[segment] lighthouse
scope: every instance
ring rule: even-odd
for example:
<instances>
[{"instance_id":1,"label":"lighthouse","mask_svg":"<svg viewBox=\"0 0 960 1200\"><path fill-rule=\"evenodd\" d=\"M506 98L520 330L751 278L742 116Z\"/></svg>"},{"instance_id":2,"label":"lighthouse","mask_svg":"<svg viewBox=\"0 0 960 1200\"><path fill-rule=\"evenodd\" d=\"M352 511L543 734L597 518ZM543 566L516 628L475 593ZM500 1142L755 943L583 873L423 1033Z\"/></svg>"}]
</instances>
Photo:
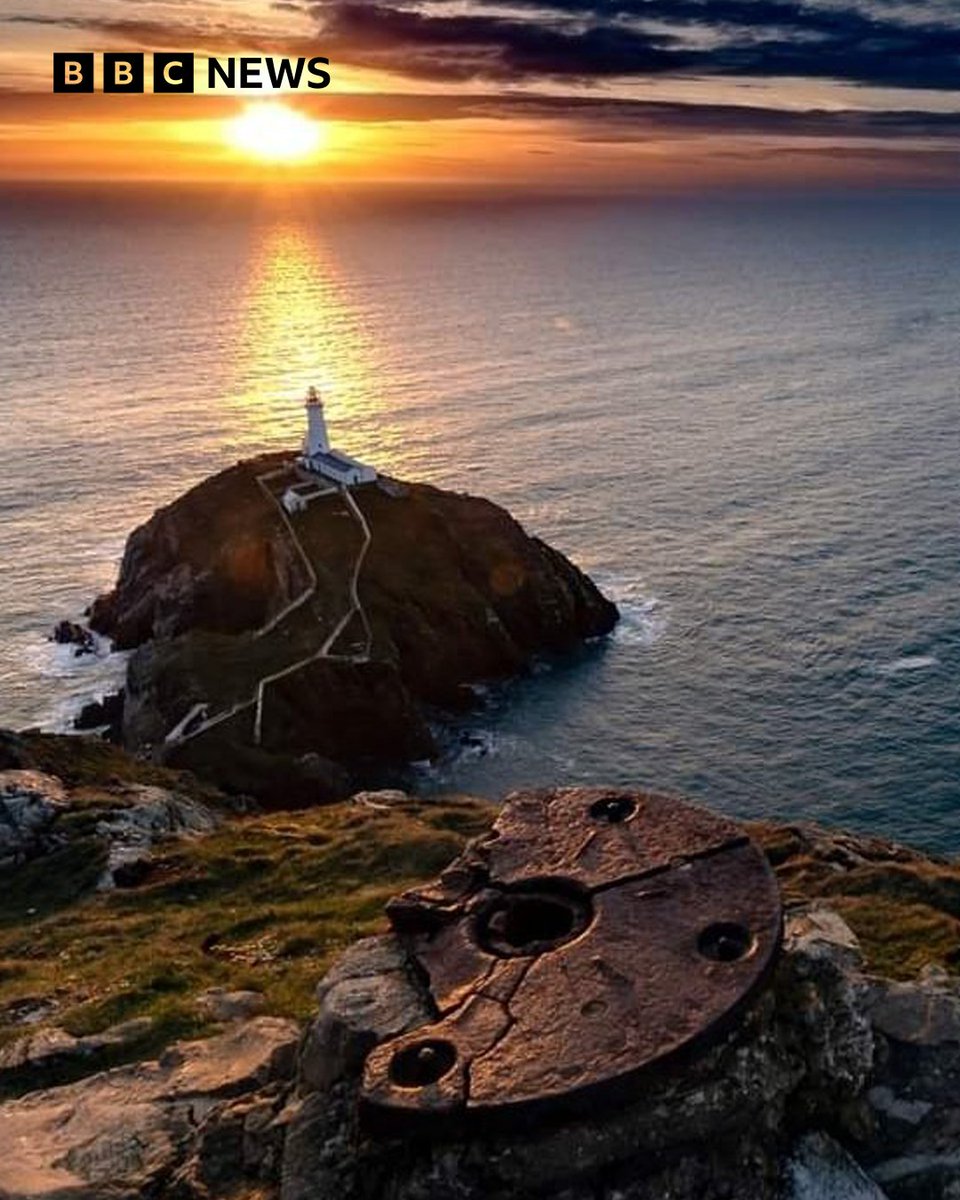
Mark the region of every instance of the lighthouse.
<instances>
[{"instance_id":1,"label":"lighthouse","mask_svg":"<svg viewBox=\"0 0 960 1200\"><path fill-rule=\"evenodd\" d=\"M303 444L303 451L304 457L309 458L317 454L327 454L330 450L330 444L326 424L323 402L315 386L311 386L308 390L305 404L307 415L307 430Z\"/></svg>"},{"instance_id":2,"label":"lighthouse","mask_svg":"<svg viewBox=\"0 0 960 1200\"><path fill-rule=\"evenodd\" d=\"M327 429L323 402L317 389L311 385L307 392L305 403L307 418L307 428L298 464L309 472L341 487L376 482L378 475L376 469L331 446Z\"/></svg>"}]
</instances>

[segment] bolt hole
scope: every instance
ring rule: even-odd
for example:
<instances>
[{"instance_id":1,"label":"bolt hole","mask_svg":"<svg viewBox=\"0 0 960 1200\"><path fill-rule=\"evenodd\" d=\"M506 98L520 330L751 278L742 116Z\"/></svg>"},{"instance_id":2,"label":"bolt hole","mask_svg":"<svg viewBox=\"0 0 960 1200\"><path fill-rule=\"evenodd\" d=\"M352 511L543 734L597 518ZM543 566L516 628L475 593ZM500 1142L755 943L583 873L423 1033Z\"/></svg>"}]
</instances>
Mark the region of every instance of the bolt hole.
<instances>
[{"instance_id":1,"label":"bolt hole","mask_svg":"<svg viewBox=\"0 0 960 1200\"><path fill-rule=\"evenodd\" d=\"M555 891L509 892L499 896L479 914L476 935L479 944L496 954L507 957L540 954L559 946L577 936L590 922L592 915L589 897L571 888L561 890Z\"/></svg>"},{"instance_id":2,"label":"bolt hole","mask_svg":"<svg viewBox=\"0 0 960 1200\"><path fill-rule=\"evenodd\" d=\"M426 1087L439 1081L453 1068L457 1057L456 1048L449 1042L437 1039L433 1039L415 1043L397 1051L391 1059L389 1070L391 1081L400 1087L414 1089Z\"/></svg>"},{"instance_id":3,"label":"bolt hole","mask_svg":"<svg viewBox=\"0 0 960 1200\"><path fill-rule=\"evenodd\" d=\"M574 925L574 914L568 906L549 899L532 897L517 899L493 917L488 927L494 929L509 946L521 949L536 943L561 941L569 935Z\"/></svg>"},{"instance_id":4,"label":"bolt hole","mask_svg":"<svg viewBox=\"0 0 960 1200\"><path fill-rule=\"evenodd\" d=\"M704 957L713 961L730 963L737 961L747 956L754 948L754 938L746 926L733 922L717 922L704 929L700 934L698 940L698 951Z\"/></svg>"},{"instance_id":5,"label":"bolt hole","mask_svg":"<svg viewBox=\"0 0 960 1200\"><path fill-rule=\"evenodd\" d=\"M595 820L613 824L624 822L636 812L636 803L626 796L603 798L594 802L589 809L590 816Z\"/></svg>"}]
</instances>

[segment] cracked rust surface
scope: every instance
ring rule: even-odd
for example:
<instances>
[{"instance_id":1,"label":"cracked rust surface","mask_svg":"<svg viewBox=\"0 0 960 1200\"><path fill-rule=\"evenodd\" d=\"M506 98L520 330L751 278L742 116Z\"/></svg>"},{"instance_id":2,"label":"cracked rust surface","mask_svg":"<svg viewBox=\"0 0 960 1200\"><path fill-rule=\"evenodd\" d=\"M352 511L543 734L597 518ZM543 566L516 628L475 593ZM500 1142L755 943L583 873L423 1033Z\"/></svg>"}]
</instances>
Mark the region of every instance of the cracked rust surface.
<instances>
[{"instance_id":1,"label":"cracked rust surface","mask_svg":"<svg viewBox=\"0 0 960 1200\"><path fill-rule=\"evenodd\" d=\"M440 1117L513 1116L634 1095L646 1075L706 1045L727 1031L764 984L780 946L782 914L776 882L763 854L734 822L675 799L642 792L576 788L517 793L511 796L490 834L473 843L432 885L393 900L387 910L435 1004L435 1023L381 1044L367 1057L361 1097L365 1114L383 1126L425 1130Z\"/></svg>"}]
</instances>

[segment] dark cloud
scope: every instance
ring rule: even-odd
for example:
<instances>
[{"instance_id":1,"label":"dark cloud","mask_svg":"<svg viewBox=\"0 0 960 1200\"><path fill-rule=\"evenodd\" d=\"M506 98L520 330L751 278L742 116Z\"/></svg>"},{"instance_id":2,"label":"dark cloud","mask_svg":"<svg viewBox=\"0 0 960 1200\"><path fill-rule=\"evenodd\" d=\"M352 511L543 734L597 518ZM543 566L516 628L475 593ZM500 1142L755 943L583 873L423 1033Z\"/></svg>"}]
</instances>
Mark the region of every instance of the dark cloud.
<instances>
[{"instance_id":1,"label":"dark cloud","mask_svg":"<svg viewBox=\"0 0 960 1200\"><path fill-rule=\"evenodd\" d=\"M658 76L760 78L800 77L893 87L960 89L960 25L937 20L919 20L853 7L823 6L786 0L506 0L509 15L498 16L488 5L481 12L451 12L444 4L429 0L417 8L398 5L391 0L328 0L311 8L331 52L350 59L364 54L377 64L440 79L484 78L523 81L539 78L593 79Z\"/></svg>"},{"instance_id":2,"label":"dark cloud","mask_svg":"<svg viewBox=\"0 0 960 1200\"><path fill-rule=\"evenodd\" d=\"M710 134L787 138L906 139L960 139L960 112L932 113L921 110L795 110L767 106L593 99L585 97L539 97L517 95L506 98L486 97L483 108L484 115L523 115L588 121L603 127L610 140L629 140L634 136L695 136Z\"/></svg>"},{"instance_id":3,"label":"dark cloud","mask_svg":"<svg viewBox=\"0 0 960 1200\"><path fill-rule=\"evenodd\" d=\"M661 32L625 29L597 23L587 28L568 20L523 20L486 15L461 14L434 16L418 10L398 8L372 0L355 0L326 8L322 34L331 56L356 61L360 55L367 64L402 70L412 75L449 81L482 78L500 81L517 81L540 77L569 77L585 79L614 75L662 74L668 61L678 69L693 66L693 57L677 46L675 36Z\"/></svg>"},{"instance_id":4,"label":"dark cloud","mask_svg":"<svg viewBox=\"0 0 960 1200\"><path fill-rule=\"evenodd\" d=\"M117 40L144 49L158 48L187 50L191 49L206 50L261 47L271 36L253 29L241 29L221 23L209 21L188 24L134 17L100 18L89 16L57 16L26 14L16 14L0 19L0 23L51 27L82 32L94 38ZM284 49L298 45L297 40L283 39ZM312 54L316 48L316 38L308 42Z\"/></svg>"},{"instance_id":5,"label":"dark cloud","mask_svg":"<svg viewBox=\"0 0 960 1200\"><path fill-rule=\"evenodd\" d=\"M774 139L785 144L791 139L826 139L856 141L915 141L960 142L960 113L932 113L916 110L790 110L766 106L668 102L517 93L326 93L292 96L289 102L331 119L366 122L430 122L465 119L509 120L518 118L563 123L582 139L622 142L670 139L716 134ZM128 115L141 118L154 114L162 119L228 116L236 113L236 98L228 95L189 96L167 95L131 96L94 94L70 97L71 113L86 111L117 117ZM63 96L0 87L0 121L29 120L59 122L63 120Z\"/></svg>"},{"instance_id":6,"label":"dark cloud","mask_svg":"<svg viewBox=\"0 0 960 1200\"><path fill-rule=\"evenodd\" d=\"M726 78L751 80L793 77L895 88L960 90L960 13L936 0L914 0L913 5L876 0L642 0L486 0L454 6L444 0L273 0L272 8L311 15L318 27L315 39L286 39L211 23L173 24L152 20L17 15L8 21L57 25L143 45L222 50L244 47L277 53L325 53L336 64L377 67L436 81L489 80L504 84L563 79L589 82L617 78Z\"/></svg>"}]
</instances>

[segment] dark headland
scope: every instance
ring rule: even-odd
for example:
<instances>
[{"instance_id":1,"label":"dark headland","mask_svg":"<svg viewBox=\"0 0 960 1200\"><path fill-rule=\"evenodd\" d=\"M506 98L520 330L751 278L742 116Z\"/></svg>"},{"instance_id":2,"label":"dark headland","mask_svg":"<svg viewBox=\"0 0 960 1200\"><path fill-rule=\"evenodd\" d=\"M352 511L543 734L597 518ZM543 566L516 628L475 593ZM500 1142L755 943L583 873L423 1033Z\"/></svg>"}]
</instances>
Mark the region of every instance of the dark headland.
<instances>
[{"instance_id":1,"label":"dark headland","mask_svg":"<svg viewBox=\"0 0 960 1200\"><path fill-rule=\"evenodd\" d=\"M89 623L121 649L131 649L120 732L123 745L190 768L222 787L286 807L341 798L372 772L431 757L437 749L429 720L475 702L475 685L507 679L529 668L537 656L560 653L614 629L618 611L583 573L549 545L527 534L506 511L485 499L387 479L345 491L331 489L289 516L282 502L302 479L291 457L277 455L239 463L189 491L130 535L115 590L94 603Z\"/></svg>"}]
</instances>

